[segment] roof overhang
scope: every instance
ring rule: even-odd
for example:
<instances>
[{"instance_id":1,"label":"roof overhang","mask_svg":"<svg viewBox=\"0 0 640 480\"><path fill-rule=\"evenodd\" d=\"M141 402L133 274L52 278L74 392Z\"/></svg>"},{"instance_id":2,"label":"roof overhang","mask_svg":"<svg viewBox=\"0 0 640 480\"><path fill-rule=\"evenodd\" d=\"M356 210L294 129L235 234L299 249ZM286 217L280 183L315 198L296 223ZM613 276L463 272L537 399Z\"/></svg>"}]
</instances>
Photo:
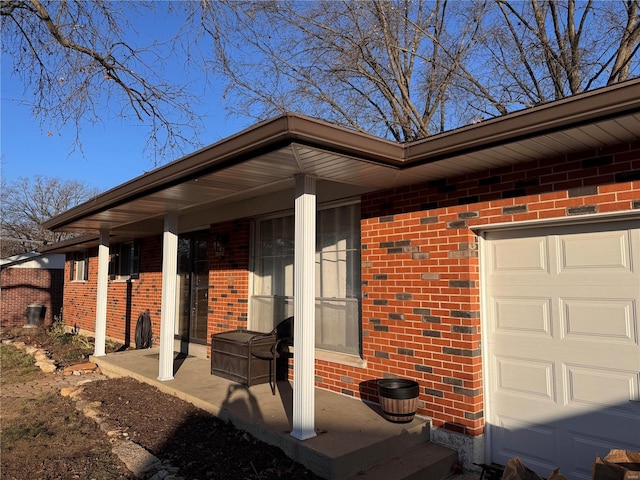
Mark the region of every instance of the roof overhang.
<instances>
[{"instance_id":1,"label":"roof overhang","mask_svg":"<svg viewBox=\"0 0 640 480\"><path fill-rule=\"evenodd\" d=\"M107 230L116 238L138 237L162 232L165 213L178 212L184 230L226 219L290 208L296 174L304 174L317 176L319 202L359 195L371 191L393 188L511 165L536 159L553 158L573 153L593 151L595 156L602 147L640 140L640 78L558 101L506 115L407 144L400 144L299 115L286 114L261 123L112 189L46 222L43 226L49 230L91 233ZM261 202L256 199L268 197L270 202Z\"/></svg>"},{"instance_id":2,"label":"roof overhang","mask_svg":"<svg viewBox=\"0 0 640 480\"><path fill-rule=\"evenodd\" d=\"M26 268L49 269L64 269L64 255L60 255L55 253L48 254L44 254L37 252L29 252L23 254L17 255L3 259L0 259L0 270L8 268Z\"/></svg>"}]
</instances>

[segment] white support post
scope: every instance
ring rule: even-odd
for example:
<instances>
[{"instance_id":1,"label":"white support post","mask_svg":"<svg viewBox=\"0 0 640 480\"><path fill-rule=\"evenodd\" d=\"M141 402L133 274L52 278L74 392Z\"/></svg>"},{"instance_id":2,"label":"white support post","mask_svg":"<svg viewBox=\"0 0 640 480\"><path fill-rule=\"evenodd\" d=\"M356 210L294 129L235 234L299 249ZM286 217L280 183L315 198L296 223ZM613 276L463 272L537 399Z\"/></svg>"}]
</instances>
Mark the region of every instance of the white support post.
<instances>
[{"instance_id":1,"label":"white support post","mask_svg":"<svg viewBox=\"0 0 640 480\"><path fill-rule=\"evenodd\" d=\"M174 342L177 283L177 275L178 215L172 212L165 215L163 239L162 286L161 320L160 333L159 373L158 380L165 381L173 379Z\"/></svg>"},{"instance_id":2,"label":"white support post","mask_svg":"<svg viewBox=\"0 0 640 480\"><path fill-rule=\"evenodd\" d=\"M109 230L100 230L98 250L98 268L97 281L96 304L95 340L94 351L94 356L105 356L106 340L107 294L108 296L109 258Z\"/></svg>"},{"instance_id":3,"label":"white support post","mask_svg":"<svg viewBox=\"0 0 640 480\"><path fill-rule=\"evenodd\" d=\"M315 413L315 259L316 233L316 177L299 174L296 179L295 220L294 289L294 350L293 409L293 427L291 435L299 440L305 440L316 436L314 419Z\"/></svg>"}]
</instances>

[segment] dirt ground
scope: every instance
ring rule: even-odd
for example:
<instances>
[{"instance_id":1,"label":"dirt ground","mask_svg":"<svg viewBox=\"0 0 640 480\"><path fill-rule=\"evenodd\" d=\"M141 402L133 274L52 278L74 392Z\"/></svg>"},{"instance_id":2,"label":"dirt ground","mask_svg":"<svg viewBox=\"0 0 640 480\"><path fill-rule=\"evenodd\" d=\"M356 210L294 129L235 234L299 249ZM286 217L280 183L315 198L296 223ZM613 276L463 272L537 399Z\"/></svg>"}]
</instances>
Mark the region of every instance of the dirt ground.
<instances>
[{"instance_id":1,"label":"dirt ground","mask_svg":"<svg viewBox=\"0 0 640 480\"><path fill-rule=\"evenodd\" d=\"M174 397L160 392L153 387L127 378L90 383L84 387L83 397L90 400L99 400L102 404L100 410L106 417L108 423L124 430L133 441L141 445L158 457L179 468L179 474L188 479L305 479L317 478L303 467L286 457L279 449L267 445L228 424L222 422L210 414Z\"/></svg>"},{"instance_id":2,"label":"dirt ground","mask_svg":"<svg viewBox=\"0 0 640 480\"><path fill-rule=\"evenodd\" d=\"M19 375L12 375L10 369L5 370L6 349L15 347L2 345L2 387L0 417L2 421L0 432L2 444L1 469L3 479L126 479L135 478L125 465L111 450L116 439L128 438L160 459L164 465L175 467L168 472L176 479L204 480L209 479L233 480L256 479L317 479L314 474L285 456L283 452L260 441L190 404L130 378L108 379L98 374L84 374L81 381L94 380L83 385L81 395L74 399L60 395L60 387L66 384L62 374L46 374L26 369ZM4 340L9 338L45 349L59 365L65 366L85 361L87 356L77 355L79 344L63 343L46 333L22 330L3 331L0 336ZM103 428L76 408L78 400L92 402L108 429ZM122 346L110 344L107 350L116 350Z\"/></svg>"}]
</instances>

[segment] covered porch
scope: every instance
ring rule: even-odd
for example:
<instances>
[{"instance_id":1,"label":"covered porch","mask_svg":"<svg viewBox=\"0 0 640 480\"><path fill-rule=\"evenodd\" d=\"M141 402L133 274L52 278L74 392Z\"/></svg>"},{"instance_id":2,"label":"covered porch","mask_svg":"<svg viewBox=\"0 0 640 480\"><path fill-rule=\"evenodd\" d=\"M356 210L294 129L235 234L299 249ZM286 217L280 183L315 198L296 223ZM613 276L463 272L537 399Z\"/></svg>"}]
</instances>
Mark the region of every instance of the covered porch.
<instances>
[{"instance_id":1,"label":"covered porch","mask_svg":"<svg viewBox=\"0 0 640 480\"><path fill-rule=\"evenodd\" d=\"M467 226L466 219L478 214L473 223L510 222L518 215L529 218L548 213L528 210L528 192L537 192L537 184L519 188L511 172L521 164L531 170L534 161L547 168L560 157L563 169L570 162L607 170L615 145L637 141L640 78L622 84L482 122L419 141L402 145L294 114L283 114L117 187L44 223L45 229L88 234L51 247L51 252L69 253L67 262L71 267L74 254L91 251L92 280L74 277L66 283L75 289L69 303L78 302L77 310L96 339L96 359L102 358L108 328L124 338L131 314L152 306L159 320L159 356L123 367L145 370L146 381L178 391L197 391L203 383L218 382L205 396L217 415L228 420L233 402L228 382L210 377L206 359L200 373L183 379L189 359L176 371L175 352L178 285L177 255L180 236L205 231L213 254L209 254L208 277L215 277L220 298L204 297L206 321L202 340L219 331L240 328L255 330L263 318L296 317L293 387L285 385L274 398L259 399L260 423L249 414L234 419L240 426L248 417L258 433L277 432L274 443L299 460L318 451L314 445L331 443L331 431L344 437L332 440L351 449L358 443L339 427L346 417L359 429L368 423L354 415L343 415L343 405L328 409L314 404L330 394L315 385L344 393L341 399L361 406L378 421L362 437L375 438L378 425L391 426L359 400L358 382L378 377L411 376L422 382L420 410L439 426L452 427L446 444L458 447L462 436L469 453L465 466L490 455L485 446L485 378L481 332L485 330L478 298L480 282L474 248L477 237ZM321 358L328 351L317 344L315 253L319 208L339 208L345 203L366 206L365 212L351 215L358 227L339 239L355 239L350 255L349 274L341 275L341 292L320 297L355 303L356 340L347 352L333 348L330 358ZM286 266L257 272L256 223L289 214ZM119 246L147 240L148 252L158 252L137 281L111 281L108 261ZM285 315L261 315L251 302L260 295L280 295L254 289L255 279L273 272L272 278L286 278L293 310ZM553 174L543 190L581 197L593 195L593 188L576 188L596 177L556 185ZM244 256L230 268L218 267L230 239L242 245ZM603 182L634 182L636 171L603 174ZM256 400L261 389L271 395L266 383L245 391L244 410ZM405 259L416 264L397 272L399 280L380 270ZM275 402L281 423L264 424L268 404ZM123 287L144 289L132 304ZM624 202L603 204L605 209L631 208L630 200ZM450 262L465 262L464 267L440 276ZM378 291L361 279L363 272L380 284ZM241 235L227 235L226 227L241 225ZM441 310L432 329L431 308ZM404 290L413 281L421 295ZM232 291L236 305L222 298ZM518 171L527 186L529 171ZM409 237L419 231L420 237L413 246ZM446 191L459 191L465 195L448 197ZM416 224L402 225L410 214ZM89 256L76 259L84 268ZM114 317L117 301L124 305ZM460 408L446 412L454 401ZM347 254L330 258L347 261ZM575 215L563 210L552 215ZM371 453L352 453L371 458Z\"/></svg>"},{"instance_id":2,"label":"covered porch","mask_svg":"<svg viewBox=\"0 0 640 480\"><path fill-rule=\"evenodd\" d=\"M174 379L162 381L157 378L160 349L141 349L114 353L91 358L107 376L127 376L148 384L193 404L247 432L263 442L277 446L293 459L301 463L322 478L331 479L371 478L399 479L420 477L438 480L449 476L458 456L455 451L430 442L430 424L428 419L417 417L405 424L392 423L384 419L377 405L316 388L314 392L315 402L316 436L305 441L298 440L290 434L293 428L293 389L288 381L278 381L276 396L272 394L268 383L248 387L210 374L210 362L203 358L175 354L172 367Z\"/></svg>"}]
</instances>

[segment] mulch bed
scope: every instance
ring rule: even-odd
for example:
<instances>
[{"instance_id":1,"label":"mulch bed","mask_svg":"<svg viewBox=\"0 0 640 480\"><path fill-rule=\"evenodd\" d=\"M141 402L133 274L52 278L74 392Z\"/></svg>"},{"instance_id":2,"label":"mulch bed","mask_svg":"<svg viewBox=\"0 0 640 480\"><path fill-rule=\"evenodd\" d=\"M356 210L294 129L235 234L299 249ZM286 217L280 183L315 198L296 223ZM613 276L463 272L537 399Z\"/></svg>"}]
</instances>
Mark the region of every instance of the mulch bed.
<instances>
[{"instance_id":1,"label":"mulch bed","mask_svg":"<svg viewBox=\"0 0 640 480\"><path fill-rule=\"evenodd\" d=\"M95 381L84 385L80 399L101 405L97 409L107 427L123 433L164 462L178 468L174 478L194 480L218 479L225 480L318 479L312 472L290 459L279 449L257 440L248 434L185 401L160 391L154 387L129 378L120 378ZM32 398L9 398L2 393L2 477L9 479L71 479L76 478L101 480L134 478L121 461L111 452L113 440L94 420L87 418L74 408L73 400L54 392ZM78 354L78 342L61 342L41 329L1 331L1 339L10 339L45 349L60 366L87 361L86 352ZM115 351L123 346L111 344L106 351Z\"/></svg>"},{"instance_id":2,"label":"mulch bed","mask_svg":"<svg viewBox=\"0 0 640 480\"><path fill-rule=\"evenodd\" d=\"M95 382L83 386L82 399L101 402L100 412L108 425L128 434L130 439L139 444L159 458L180 469L178 474L190 479L280 479L284 478L317 479L315 475L289 458L279 449L261 442L210 414L188 403L148 385L129 378L121 378Z\"/></svg>"}]
</instances>

